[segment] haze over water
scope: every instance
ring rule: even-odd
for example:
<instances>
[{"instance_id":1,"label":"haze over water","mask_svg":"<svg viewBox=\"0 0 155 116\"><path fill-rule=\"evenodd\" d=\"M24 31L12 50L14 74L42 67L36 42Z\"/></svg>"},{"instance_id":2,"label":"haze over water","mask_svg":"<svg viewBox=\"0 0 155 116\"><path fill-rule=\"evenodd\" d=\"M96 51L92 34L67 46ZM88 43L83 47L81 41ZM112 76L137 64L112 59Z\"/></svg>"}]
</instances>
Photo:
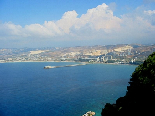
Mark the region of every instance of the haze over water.
<instances>
[{"instance_id":1,"label":"haze over water","mask_svg":"<svg viewBox=\"0 0 155 116\"><path fill-rule=\"evenodd\" d=\"M100 116L101 110L107 102L114 103L116 99L120 97L125 95L127 89L126 88L131 75L134 70L136 66L126 65L120 65L98 64L93 64L81 66L70 67L66 67L50 69L43 69L43 67L47 65L60 66L73 64L77 63L65 62L32 62L28 63L0 63L0 96L0 115L5 116L19 116L23 115L28 116L32 115L35 116L41 115L39 116L80 116L87 112L91 110L96 112L96 116Z\"/></svg>"}]
</instances>

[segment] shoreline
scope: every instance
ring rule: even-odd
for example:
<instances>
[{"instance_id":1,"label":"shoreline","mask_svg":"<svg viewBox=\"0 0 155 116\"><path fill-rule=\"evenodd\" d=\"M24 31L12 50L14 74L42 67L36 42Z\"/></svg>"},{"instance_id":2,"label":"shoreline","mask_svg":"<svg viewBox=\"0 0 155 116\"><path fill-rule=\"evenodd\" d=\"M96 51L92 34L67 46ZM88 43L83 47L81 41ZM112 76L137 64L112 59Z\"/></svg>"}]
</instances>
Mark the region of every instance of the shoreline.
<instances>
[{"instance_id":1,"label":"shoreline","mask_svg":"<svg viewBox=\"0 0 155 116\"><path fill-rule=\"evenodd\" d=\"M24 62L22 63L27 62L76 62L74 61L7 61L5 62L0 62L1 63L21 63Z\"/></svg>"},{"instance_id":2,"label":"shoreline","mask_svg":"<svg viewBox=\"0 0 155 116\"><path fill-rule=\"evenodd\" d=\"M95 62L97 63L90 63L91 64L104 64L117 65L129 65L138 66L138 65L133 64L129 64L125 63L127 64L115 63L101 63L103 62L99 63ZM89 64L89 63L88 63L88 64Z\"/></svg>"},{"instance_id":3,"label":"shoreline","mask_svg":"<svg viewBox=\"0 0 155 116\"><path fill-rule=\"evenodd\" d=\"M39 62L37 63L42 62L75 62L77 61L7 61L5 62L0 62L1 63L24 63L37 62L35 63ZM128 64L114 63L109 63L95 62L91 63L87 62L78 62L79 63L92 64L106 64L110 65L108 64L113 65L130 65L137 66L139 65L132 64Z\"/></svg>"}]
</instances>

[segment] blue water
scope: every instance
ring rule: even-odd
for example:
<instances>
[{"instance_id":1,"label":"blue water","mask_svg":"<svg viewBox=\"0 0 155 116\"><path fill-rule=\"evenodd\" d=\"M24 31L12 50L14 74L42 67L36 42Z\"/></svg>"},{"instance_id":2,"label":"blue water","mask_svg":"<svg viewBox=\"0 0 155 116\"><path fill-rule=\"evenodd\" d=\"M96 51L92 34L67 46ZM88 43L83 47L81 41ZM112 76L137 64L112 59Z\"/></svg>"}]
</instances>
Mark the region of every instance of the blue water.
<instances>
[{"instance_id":1,"label":"blue water","mask_svg":"<svg viewBox=\"0 0 155 116\"><path fill-rule=\"evenodd\" d=\"M76 63L66 62L31 62L27 63L0 63L0 116L80 116L89 111L96 111L96 116L100 116L101 111L104 106L107 102L110 103L115 103L116 99L120 97L125 95L127 88L126 90L130 76L135 69L136 66L126 65L119 65L97 64L93 64L81 66L71 67L66 67L50 69L43 69L44 66L49 65L58 66L74 64Z\"/></svg>"}]
</instances>

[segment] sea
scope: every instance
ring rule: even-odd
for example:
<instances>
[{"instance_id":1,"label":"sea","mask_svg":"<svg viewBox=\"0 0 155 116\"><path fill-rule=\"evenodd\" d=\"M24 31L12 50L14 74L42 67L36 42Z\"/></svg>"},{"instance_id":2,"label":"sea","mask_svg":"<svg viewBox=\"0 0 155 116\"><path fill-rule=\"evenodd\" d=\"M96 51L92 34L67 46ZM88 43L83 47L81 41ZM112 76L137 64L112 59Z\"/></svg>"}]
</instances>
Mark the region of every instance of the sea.
<instances>
[{"instance_id":1,"label":"sea","mask_svg":"<svg viewBox=\"0 0 155 116\"><path fill-rule=\"evenodd\" d=\"M16 62L14 63L0 63L0 116L81 116L89 111L93 111L97 114L94 116L101 116L101 112L104 107L106 103L116 103L116 101L119 97L123 97L126 94L128 83L131 77L132 72L135 70L136 66L130 65L123 65L101 64L93 64L83 65L68 67L55 68L49 69L44 69L44 66L50 65L51 66L63 66L67 65L80 64L76 62Z\"/></svg>"}]
</instances>

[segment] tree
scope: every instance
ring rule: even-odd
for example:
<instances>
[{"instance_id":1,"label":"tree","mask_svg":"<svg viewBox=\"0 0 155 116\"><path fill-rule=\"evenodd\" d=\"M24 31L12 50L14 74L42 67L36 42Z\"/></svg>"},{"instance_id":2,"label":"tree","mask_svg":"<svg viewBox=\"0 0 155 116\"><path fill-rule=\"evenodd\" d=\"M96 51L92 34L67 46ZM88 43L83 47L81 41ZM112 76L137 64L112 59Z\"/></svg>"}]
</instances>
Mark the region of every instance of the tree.
<instances>
[{"instance_id":1,"label":"tree","mask_svg":"<svg viewBox=\"0 0 155 116\"><path fill-rule=\"evenodd\" d=\"M132 74L129 84L131 85L127 87L127 92L125 96L117 99L116 104L111 105L116 107L109 107L110 105L105 105L105 107L102 111L101 115L104 116L111 116L111 114L110 113L113 112L118 115L127 115L125 114L131 115L136 114L134 115L147 114L153 114L155 109L155 51L153 54L149 55L147 59L145 60L143 64L139 65ZM108 112L110 112L109 115L106 110L108 108Z\"/></svg>"},{"instance_id":2,"label":"tree","mask_svg":"<svg viewBox=\"0 0 155 116\"><path fill-rule=\"evenodd\" d=\"M106 116L106 115L110 116L114 116L115 115L117 111L115 105L114 104L106 103L104 110L103 108L102 111L101 115L104 116L102 115Z\"/></svg>"}]
</instances>

